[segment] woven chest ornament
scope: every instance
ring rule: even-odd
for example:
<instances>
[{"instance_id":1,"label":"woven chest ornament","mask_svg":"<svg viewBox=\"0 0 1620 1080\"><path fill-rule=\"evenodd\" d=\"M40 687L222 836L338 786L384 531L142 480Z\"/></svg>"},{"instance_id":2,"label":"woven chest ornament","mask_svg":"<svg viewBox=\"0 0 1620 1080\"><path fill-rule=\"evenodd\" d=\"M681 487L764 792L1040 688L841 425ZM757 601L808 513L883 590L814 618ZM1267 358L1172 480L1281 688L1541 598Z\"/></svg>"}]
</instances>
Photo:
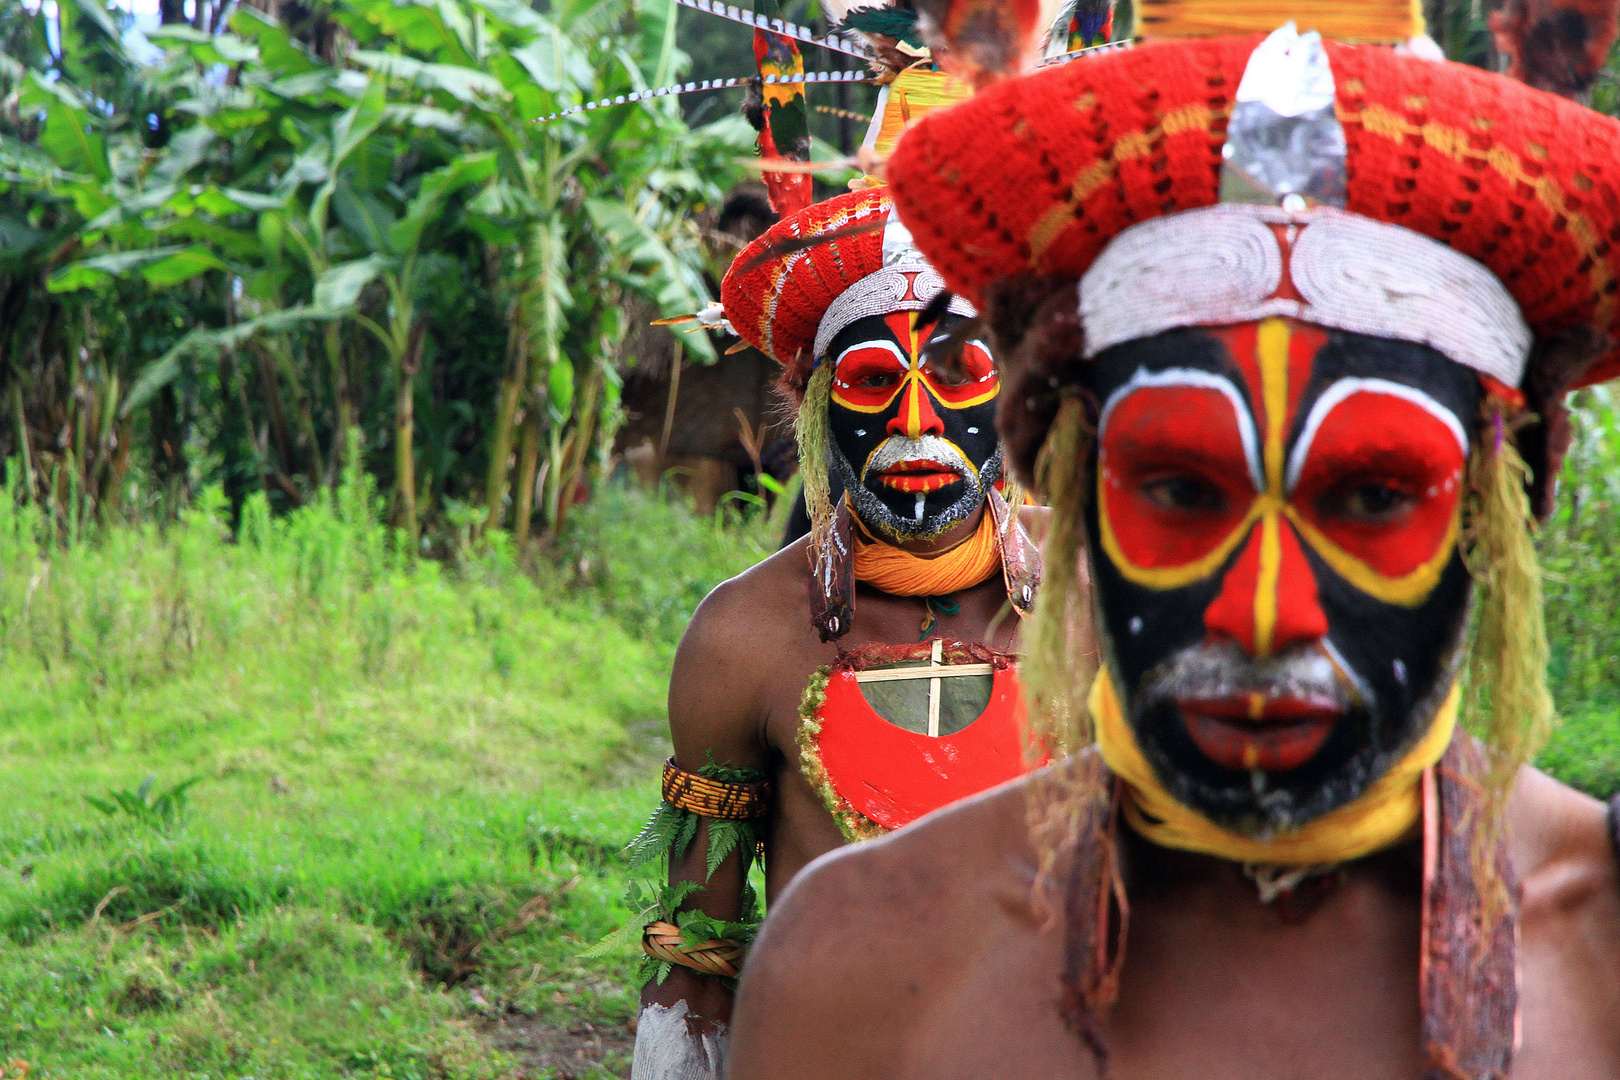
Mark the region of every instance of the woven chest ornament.
<instances>
[{"instance_id":1,"label":"woven chest ornament","mask_svg":"<svg viewBox=\"0 0 1620 1080\"><path fill-rule=\"evenodd\" d=\"M904 826L929 812L1019 776L1030 767L1025 761L1023 709L1012 656L974 644L936 639L929 642L892 646L871 646L843 654L835 664L821 670L809 686L802 705L799 744L805 772L849 840L867 839Z\"/></svg>"}]
</instances>

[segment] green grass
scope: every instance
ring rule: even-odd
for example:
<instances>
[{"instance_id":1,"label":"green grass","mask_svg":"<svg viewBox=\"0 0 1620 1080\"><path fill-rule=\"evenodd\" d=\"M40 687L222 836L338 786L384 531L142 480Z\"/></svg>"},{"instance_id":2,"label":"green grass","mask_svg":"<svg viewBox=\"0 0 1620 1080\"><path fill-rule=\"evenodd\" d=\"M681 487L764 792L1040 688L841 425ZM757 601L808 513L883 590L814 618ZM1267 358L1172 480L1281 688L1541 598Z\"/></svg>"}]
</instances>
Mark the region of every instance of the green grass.
<instances>
[{"instance_id":1,"label":"green grass","mask_svg":"<svg viewBox=\"0 0 1620 1080\"><path fill-rule=\"evenodd\" d=\"M658 501L611 489L577 515L554 557L526 573L500 539L448 567L400 558L363 481L352 476L336 500L271 523L260 504L249 506L240 543L227 542L218 505L206 502L168 530L122 526L86 542L42 546L48 525L0 497L0 757L0 1077L9 1058L30 1062L33 1078L458 1078L590 1075L584 1061L507 1052L535 1039L579 1046L605 1035L605 1067L622 1072L635 995L632 957L581 960L579 953L623 919L620 849L655 801L669 658L690 611L709 587L766 554L775 528L764 521L722 528ZM1620 723L1596 698L1562 703L1571 716L1542 760L1556 775L1600 794L1620 786Z\"/></svg>"},{"instance_id":2,"label":"green grass","mask_svg":"<svg viewBox=\"0 0 1620 1080\"><path fill-rule=\"evenodd\" d=\"M597 555L524 574L500 541L452 568L398 558L362 481L353 478L334 505L311 507L277 523L250 506L240 544L227 543L216 505L203 505L166 532L128 526L60 550L35 543L45 525L0 499L0 744L7 781L0 809L0 1061L27 1060L35 1077L490 1077L550 1075L492 1047L485 1035L499 1025L622 1029L634 1011L629 958L582 960L576 954L622 919L619 850L656 800L656 762L665 744L663 699L674 639L697 597L765 552L769 525L721 528L657 501L613 491L580 515L569 550ZM149 809L164 793L195 777L165 816Z\"/></svg>"}]
</instances>

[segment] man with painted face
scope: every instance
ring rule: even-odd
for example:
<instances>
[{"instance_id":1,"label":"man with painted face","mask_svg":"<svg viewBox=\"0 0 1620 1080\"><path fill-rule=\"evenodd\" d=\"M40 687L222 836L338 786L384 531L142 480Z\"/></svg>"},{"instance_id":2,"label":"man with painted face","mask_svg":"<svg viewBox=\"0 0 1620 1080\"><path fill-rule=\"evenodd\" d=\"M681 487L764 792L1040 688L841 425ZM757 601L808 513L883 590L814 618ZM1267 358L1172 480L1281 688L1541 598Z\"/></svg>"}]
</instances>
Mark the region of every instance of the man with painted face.
<instances>
[{"instance_id":1,"label":"man with painted face","mask_svg":"<svg viewBox=\"0 0 1620 1080\"><path fill-rule=\"evenodd\" d=\"M783 364L782 389L798 408L798 438L812 532L713 592L698 609L678 650L670 686L670 723L675 753L665 769L662 806L634 846L638 862L668 859L671 885L648 900L638 921L648 962L633 1076L662 1079L717 1074L741 955L758 919L747 871L762 860L766 900L773 900L806 862L852 840L875 836L1026 771L1021 712L1011 653L1020 619L1033 600L1039 570L1017 490L1000 491L1002 460L994 425L1000 378L988 348L964 329L974 310L950 296L893 217L887 192L878 187L835 197L785 219L740 254L722 286L723 314L739 336ZM829 476L838 475L847 494L835 506L828 497Z\"/></svg>"},{"instance_id":2,"label":"man with painted face","mask_svg":"<svg viewBox=\"0 0 1620 1080\"><path fill-rule=\"evenodd\" d=\"M1620 374L1613 240L1620 237L1620 123L1501 77L1375 45L1342 45L1288 26L1268 35L1157 42L1004 83L911 129L888 164L897 206L950 286L984 305L1005 379L998 422L1013 471L1037 484L1051 508L1043 590L1023 668L1036 733L1077 751L1064 762L954 807L903 833L819 860L771 911L740 990L730 1078L1386 1078L1396 1080L1595 1080L1620 1076L1620 887L1613 812L1526 765L1552 721L1533 534L1567 437L1561 401L1567 389ZM1073 584L1083 551L1093 565L1097 655L1079 638L1092 622Z\"/></svg>"}]
</instances>

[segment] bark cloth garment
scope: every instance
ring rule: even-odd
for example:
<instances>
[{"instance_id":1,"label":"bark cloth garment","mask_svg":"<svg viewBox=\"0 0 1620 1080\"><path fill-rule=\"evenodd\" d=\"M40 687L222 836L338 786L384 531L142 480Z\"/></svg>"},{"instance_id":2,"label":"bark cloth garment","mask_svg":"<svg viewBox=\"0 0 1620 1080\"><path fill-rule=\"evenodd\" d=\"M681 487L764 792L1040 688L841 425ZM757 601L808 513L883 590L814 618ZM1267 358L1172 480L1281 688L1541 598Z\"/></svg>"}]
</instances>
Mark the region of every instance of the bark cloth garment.
<instances>
[{"instance_id":1,"label":"bark cloth garment","mask_svg":"<svg viewBox=\"0 0 1620 1080\"><path fill-rule=\"evenodd\" d=\"M1470 851L1484 816L1481 794L1486 765L1482 750L1473 738L1459 731L1437 765L1425 771L1422 780L1422 922L1419 969L1424 1080L1507 1080L1517 1030L1516 927L1518 889L1503 839L1489 850L1494 870L1510 900L1486 923L1487 909L1476 882ZM1119 837L1123 782L1111 774L1096 752L1088 750L1065 764L1077 789L1089 793L1081 806L1073 861L1068 870L1064 912L1066 943L1061 1004L1067 1021L1102 1063L1107 1059L1097 1019L1117 999L1129 914Z\"/></svg>"}]
</instances>

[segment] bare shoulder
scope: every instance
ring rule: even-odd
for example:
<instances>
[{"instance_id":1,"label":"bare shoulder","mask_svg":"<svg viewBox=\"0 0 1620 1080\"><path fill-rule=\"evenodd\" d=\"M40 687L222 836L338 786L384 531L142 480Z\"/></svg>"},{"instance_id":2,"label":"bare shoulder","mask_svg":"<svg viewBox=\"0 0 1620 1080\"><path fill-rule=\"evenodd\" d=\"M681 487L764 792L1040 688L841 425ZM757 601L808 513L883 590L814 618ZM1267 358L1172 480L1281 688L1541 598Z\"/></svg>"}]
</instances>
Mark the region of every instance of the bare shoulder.
<instances>
[{"instance_id":1,"label":"bare shoulder","mask_svg":"<svg viewBox=\"0 0 1620 1080\"><path fill-rule=\"evenodd\" d=\"M1620 878L1604 804L1528 767L1521 772L1508 801L1510 851L1522 885L1519 964L1524 1044L1514 1075L1574 1077L1620 1075Z\"/></svg>"},{"instance_id":2,"label":"bare shoulder","mask_svg":"<svg viewBox=\"0 0 1620 1080\"><path fill-rule=\"evenodd\" d=\"M781 666L803 651L810 631L807 589L808 564L802 542L781 549L743 573L717 586L700 604L681 639L672 665L669 699L669 721L677 761L686 768L698 768L707 758L761 769L769 756L766 728L767 699Z\"/></svg>"},{"instance_id":3,"label":"bare shoulder","mask_svg":"<svg viewBox=\"0 0 1620 1080\"><path fill-rule=\"evenodd\" d=\"M808 624L808 538L801 538L757 563L744 572L716 586L698 606L682 638L676 662L680 663L682 653L701 653L716 649L729 650L742 644L756 650L761 643L758 636L762 629L773 627L791 627L796 630Z\"/></svg>"},{"instance_id":4,"label":"bare shoulder","mask_svg":"<svg viewBox=\"0 0 1620 1080\"><path fill-rule=\"evenodd\" d=\"M1620 919L1620 867L1617 867L1607 808L1603 802L1577 791L1529 766L1521 770L1508 801L1508 816L1513 860L1523 885L1526 918L1556 913L1567 915L1585 911L1595 917ZM1620 920L1614 924L1615 940L1620 943Z\"/></svg>"},{"instance_id":5,"label":"bare shoulder","mask_svg":"<svg viewBox=\"0 0 1620 1080\"><path fill-rule=\"evenodd\" d=\"M889 1058L923 1009L929 987L940 985L971 951L939 947L955 926L984 927L1013 897L1013 907L1029 890L1023 782L1017 780L932 814L889 836L829 852L801 872L771 910L763 931L751 950L739 992L728 1077L885 1076Z\"/></svg>"}]
</instances>

